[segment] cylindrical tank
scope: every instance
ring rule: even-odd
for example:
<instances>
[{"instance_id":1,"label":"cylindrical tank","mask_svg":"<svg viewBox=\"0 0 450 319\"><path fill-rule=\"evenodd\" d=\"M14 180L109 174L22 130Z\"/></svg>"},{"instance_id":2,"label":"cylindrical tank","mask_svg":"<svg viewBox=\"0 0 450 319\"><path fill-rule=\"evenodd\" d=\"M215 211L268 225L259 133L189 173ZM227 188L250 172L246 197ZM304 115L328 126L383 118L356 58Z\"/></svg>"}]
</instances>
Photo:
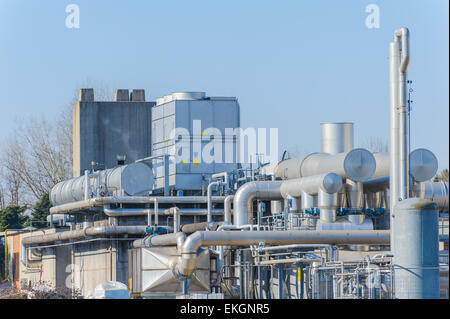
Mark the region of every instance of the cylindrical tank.
<instances>
[{"instance_id":1,"label":"cylindrical tank","mask_svg":"<svg viewBox=\"0 0 450 319\"><path fill-rule=\"evenodd\" d=\"M96 194L98 188L106 195L128 195L130 196L142 194L151 190L153 186L153 174L151 168L143 163L139 162L102 171L98 171L98 186L97 183L97 178L89 178L89 187L90 193ZM84 200L84 194L85 184L84 186L85 175L79 177L60 182L53 187L50 193L50 200L53 206L60 205L71 202Z\"/></svg>"},{"instance_id":2,"label":"cylindrical tank","mask_svg":"<svg viewBox=\"0 0 450 319\"><path fill-rule=\"evenodd\" d=\"M313 153L304 158L290 159L279 162L274 171L275 178L290 179L322 174L327 173L335 173L342 177L351 179L354 181L366 181L372 176L376 168L376 164L374 156L369 151L359 148L348 152L332 155L325 153Z\"/></svg>"},{"instance_id":3,"label":"cylindrical tank","mask_svg":"<svg viewBox=\"0 0 450 319\"><path fill-rule=\"evenodd\" d=\"M353 149L354 145L353 123L349 122L343 122L339 123L321 123L321 152L326 153L332 154L332 155L340 153L347 152Z\"/></svg>"},{"instance_id":4,"label":"cylindrical tank","mask_svg":"<svg viewBox=\"0 0 450 319\"><path fill-rule=\"evenodd\" d=\"M395 224L394 243L394 273L395 297L399 299L439 299L439 253L438 222L438 213L436 204L426 199L414 198L409 198L401 201L394 207L393 219Z\"/></svg>"}]
</instances>

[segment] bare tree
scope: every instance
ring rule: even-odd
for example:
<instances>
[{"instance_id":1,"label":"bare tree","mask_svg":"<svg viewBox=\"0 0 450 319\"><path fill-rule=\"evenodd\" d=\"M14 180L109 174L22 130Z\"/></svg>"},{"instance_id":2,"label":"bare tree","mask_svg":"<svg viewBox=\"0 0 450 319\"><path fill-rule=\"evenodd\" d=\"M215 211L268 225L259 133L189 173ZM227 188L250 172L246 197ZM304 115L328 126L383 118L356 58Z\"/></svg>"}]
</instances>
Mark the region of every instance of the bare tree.
<instances>
[{"instance_id":1,"label":"bare tree","mask_svg":"<svg viewBox=\"0 0 450 319\"><path fill-rule=\"evenodd\" d=\"M374 137L372 136L365 139L359 143L359 147L364 148L374 153L385 152L389 152L389 149L388 142L380 137Z\"/></svg>"},{"instance_id":2,"label":"bare tree","mask_svg":"<svg viewBox=\"0 0 450 319\"><path fill-rule=\"evenodd\" d=\"M26 189L32 194L35 199L39 199L43 194L48 193L55 184L70 177L72 162L72 141L71 124L67 125L68 118L63 111L60 116L54 124L43 118L36 117L24 122L18 123L18 126L7 142L5 151L2 157L2 162L7 175L7 184L12 195L17 196L10 199L13 204L18 199L18 192L14 193L11 191L19 190L22 183Z\"/></svg>"},{"instance_id":3,"label":"bare tree","mask_svg":"<svg viewBox=\"0 0 450 319\"><path fill-rule=\"evenodd\" d=\"M19 121L15 130L6 141L0 156L0 207L10 204L30 204L50 191L55 184L72 177L73 135L72 123L73 105L78 99L78 89L75 89L71 100L61 111L55 120L50 120L40 116ZM79 87L94 88L96 101L111 100L114 92L108 89L102 82L87 79Z\"/></svg>"}]
</instances>

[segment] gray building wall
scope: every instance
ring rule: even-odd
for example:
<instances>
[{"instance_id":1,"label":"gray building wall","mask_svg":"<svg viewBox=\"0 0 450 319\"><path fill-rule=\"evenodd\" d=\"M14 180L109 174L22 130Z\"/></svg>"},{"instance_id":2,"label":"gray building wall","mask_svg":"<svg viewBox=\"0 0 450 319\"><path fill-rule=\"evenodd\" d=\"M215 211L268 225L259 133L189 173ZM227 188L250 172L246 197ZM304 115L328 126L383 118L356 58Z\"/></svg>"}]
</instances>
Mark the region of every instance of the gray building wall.
<instances>
[{"instance_id":1,"label":"gray building wall","mask_svg":"<svg viewBox=\"0 0 450 319\"><path fill-rule=\"evenodd\" d=\"M116 155L127 155L125 164L131 163L138 159L151 156L151 117L153 102L145 102L144 90L132 90L130 98L127 90L116 90L114 101L95 101L93 89L80 89L79 100L73 104L73 177L83 175L84 170L92 168L91 163L93 161L102 165L106 169L117 165Z\"/></svg>"}]
</instances>

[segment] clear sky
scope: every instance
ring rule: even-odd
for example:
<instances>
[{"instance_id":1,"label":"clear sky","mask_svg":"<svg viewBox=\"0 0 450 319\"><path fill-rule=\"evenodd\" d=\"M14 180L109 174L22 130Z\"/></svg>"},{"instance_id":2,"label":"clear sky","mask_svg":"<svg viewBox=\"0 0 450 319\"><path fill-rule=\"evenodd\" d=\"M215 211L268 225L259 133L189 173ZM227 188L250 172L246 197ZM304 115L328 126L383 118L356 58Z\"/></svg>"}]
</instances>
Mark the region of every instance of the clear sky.
<instances>
[{"instance_id":1,"label":"clear sky","mask_svg":"<svg viewBox=\"0 0 450 319\"><path fill-rule=\"evenodd\" d=\"M242 127L279 127L279 153L286 149L304 154L320 150L320 121L353 121L355 125L355 145L373 135L387 141L389 134L388 45L396 28L407 26L411 33L411 59L408 76L413 82L413 101L411 119L411 150L425 146L437 155L441 169L448 167L449 157L449 5L447 0L345 1L286 1L192 0L188 1L38 0L0 0L0 136L3 140L12 130L14 121L30 115L54 115L70 102L76 89L84 83L93 82L109 88L144 88L148 101L175 91L204 91L210 96L237 96L240 102ZM80 29L66 28L66 5L76 3L80 9ZM365 21L368 14L365 10L370 3L380 7L380 28L367 29Z\"/></svg>"}]
</instances>

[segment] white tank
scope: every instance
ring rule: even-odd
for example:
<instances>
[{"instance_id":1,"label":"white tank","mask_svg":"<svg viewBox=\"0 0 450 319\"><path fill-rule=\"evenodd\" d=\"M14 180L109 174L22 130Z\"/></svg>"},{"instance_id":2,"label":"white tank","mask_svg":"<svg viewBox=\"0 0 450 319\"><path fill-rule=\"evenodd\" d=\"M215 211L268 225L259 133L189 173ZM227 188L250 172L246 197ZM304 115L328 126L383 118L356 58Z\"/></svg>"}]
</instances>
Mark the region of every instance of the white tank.
<instances>
[{"instance_id":1,"label":"white tank","mask_svg":"<svg viewBox=\"0 0 450 319\"><path fill-rule=\"evenodd\" d=\"M105 196L112 195L123 195L127 196L142 195L152 190L154 181L152 171L150 167L143 163L138 162L127 165L120 166L110 169L96 172L99 176L99 182L97 186L97 178L89 178L89 187L90 195L95 196L98 188ZM71 202L84 200L85 175L79 177L64 181L57 184L53 187L50 193L50 200L53 206L60 205Z\"/></svg>"}]
</instances>

